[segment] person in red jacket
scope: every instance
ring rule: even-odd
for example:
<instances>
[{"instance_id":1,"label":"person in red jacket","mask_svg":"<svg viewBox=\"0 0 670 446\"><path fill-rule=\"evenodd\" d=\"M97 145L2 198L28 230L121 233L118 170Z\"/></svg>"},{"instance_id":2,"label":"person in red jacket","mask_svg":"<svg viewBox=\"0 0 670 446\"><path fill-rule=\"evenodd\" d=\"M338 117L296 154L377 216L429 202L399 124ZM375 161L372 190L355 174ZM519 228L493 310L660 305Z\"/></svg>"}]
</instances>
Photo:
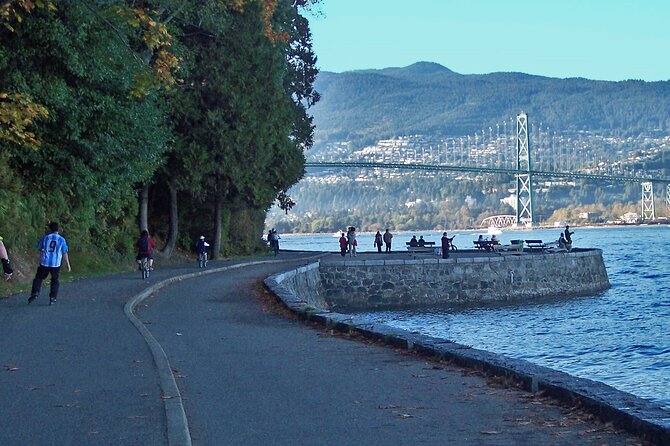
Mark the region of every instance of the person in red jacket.
<instances>
[{"instance_id":1,"label":"person in red jacket","mask_svg":"<svg viewBox=\"0 0 670 446\"><path fill-rule=\"evenodd\" d=\"M141 262L142 258L147 257L149 264L149 269L153 271L153 250L156 246L156 244L150 235L147 230L142 230L139 240L136 242L135 247L137 248L138 252L136 260L141 269Z\"/></svg>"},{"instance_id":2,"label":"person in red jacket","mask_svg":"<svg viewBox=\"0 0 670 446\"><path fill-rule=\"evenodd\" d=\"M347 238L346 238L344 233L341 233L341 237L339 239L339 243L341 252L341 256L345 256L347 252L348 243Z\"/></svg>"}]
</instances>

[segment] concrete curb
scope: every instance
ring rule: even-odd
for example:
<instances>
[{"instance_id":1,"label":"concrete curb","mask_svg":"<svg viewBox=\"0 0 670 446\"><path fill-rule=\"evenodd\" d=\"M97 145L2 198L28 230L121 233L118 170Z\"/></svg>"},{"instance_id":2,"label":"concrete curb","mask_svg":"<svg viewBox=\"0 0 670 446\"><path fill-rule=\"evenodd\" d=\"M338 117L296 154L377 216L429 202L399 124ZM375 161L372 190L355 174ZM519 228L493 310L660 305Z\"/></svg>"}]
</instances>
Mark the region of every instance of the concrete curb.
<instances>
[{"instance_id":1,"label":"concrete curb","mask_svg":"<svg viewBox=\"0 0 670 446\"><path fill-rule=\"evenodd\" d=\"M572 405L577 404L600 418L655 444L670 445L670 413L657 404L599 382L577 377L523 360L510 358L442 339L416 334L381 324L370 324L357 317L313 308L283 285L282 281L292 275L286 272L266 277L265 284L287 308L303 318L343 332L360 334L369 338L384 341L396 347L451 360L458 365L513 379L521 384L525 390L532 392L542 391L551 396Z\"/></svg>"},{"instance_id":2,"label":"concrete curb","mask_svg":"<svg viewBox=\"0 0 670 446\"><path fill-rule=\"evenodd\" d=\"M190 279L210 274L218 273L242 267L290 261L309 261L324 255L323 254L302 258L291 259L252 261L175 276L152 285L140 293L132 297L124 306L125 315L141 334L149 347L158 371L167 422L168 446L192 446L188 422L184 408L182 398L165 351L160 344L146 327L136 316L134 312L136 307L146 299L161 289L179 281Z\"/></svg>"}]
</instances>

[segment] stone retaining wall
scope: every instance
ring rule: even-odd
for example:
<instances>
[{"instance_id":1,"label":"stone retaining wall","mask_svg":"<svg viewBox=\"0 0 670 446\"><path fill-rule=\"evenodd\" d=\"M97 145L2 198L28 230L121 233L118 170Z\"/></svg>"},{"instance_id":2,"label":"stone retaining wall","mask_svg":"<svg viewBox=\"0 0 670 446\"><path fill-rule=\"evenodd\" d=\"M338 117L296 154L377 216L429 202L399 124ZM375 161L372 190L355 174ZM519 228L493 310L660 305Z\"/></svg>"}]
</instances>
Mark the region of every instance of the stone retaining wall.
<instances>
[{"instance_id":1,"label":"stone retaining wall","mask_svg":"<svg viewBox=\"0 0 670 446\"><path fill-rule=\"evenodd\" d=\"M463 366L479 369L489 373L510 377L519 381L525 389L534 392L540 391L573 405L579 405L604 421L610 422L633 433L654 444L663 445L670 444L670 414L659 405L601 383L576 377L522 360L514 359L497 354L476 349L446 340L413 333L381 324L370 323L359 317L327 311L317 262L304 267L265 278L265 284L290 310L304 318L347 333L356 333L372 339L383 340L395 346L437 357L449 359ZM575 255L580 253L571 253L558 262L564 266L589 267L593 278L606 288L610 286L599 249L590 255ZM388 264L388 266L429 265L440 265L444 261L434 262ZM581 289L585 292L592 285L576 280L581 286L571 286L572 291ZM514 261L505 259L488 263L511 265ZM358 262L346 262L341 266L362 267ZM559 288L545 284L536 290ZM487 262L460 262L460 264L483 264ZM379 268L387 264L367 266ZM587 280L588 275L583 275L580 280ZM531 269L533 265L526 265L522 268ZM568 276L566 269L561 277ZM321 265L326 270L332 266Z\"/></svg>"},{"instance_id":2,"label":"stone retaining wall","mask_svg":"<svg viewBox=\"0 0 670 446\"><path fill-rule=\"evenodd\" d=\"M329 309L336 308L340 311L368 309L380 309L461 304L465 303L522 300L527 300L557 295L579 295L596 293L610 287L600 249L593 249L567 253L473 257L462 257L447 259L387 260L369 260L329 262L320 266L321 281L320 294Z\"/></svg>"}]
</instances>

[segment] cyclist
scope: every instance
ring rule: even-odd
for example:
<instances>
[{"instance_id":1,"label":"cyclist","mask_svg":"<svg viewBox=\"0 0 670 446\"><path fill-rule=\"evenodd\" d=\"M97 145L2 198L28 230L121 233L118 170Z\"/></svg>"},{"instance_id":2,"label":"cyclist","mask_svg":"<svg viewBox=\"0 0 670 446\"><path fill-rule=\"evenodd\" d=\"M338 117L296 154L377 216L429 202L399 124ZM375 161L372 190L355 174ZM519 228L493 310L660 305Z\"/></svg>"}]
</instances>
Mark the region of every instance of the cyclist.
<instances>
[{"instance_id":1,"label":"cyclist","mask_svg":"<svg viewBox=\"0 0 670 446\"><path fill-rule=\"evenodd\" d=\"M136 242L135 246L138 250L138 254L136 260L140 270L142 258L147 258L148 262L149 270L153 270L153 250L157 245L149 234L147 230L142 230L139 240Z\"/></svg>"},{"instance_id":2,"label":"cyclist","mask_svg":"<svg viewBox=\"0 0 670 446\"><path fill-rule=\"evenodd\" d=\"M205 237L201 235L196 246L198 257L203 256L204 262L205 266L207 262L207 249L210 245L209 243L205 241Z\"/></svg>"},{"instance_id":3,"label":"cyclist","mask_svg":"<svg viewBox=\"0 0 670 446\"><path fill-rule=\"evenodd\" d=\"M0 235L0 261L2 262L3 272L3 276L5 280L9 280L12 276L13 272L12 267L11 269L9 258L5 247L2 240L4 239Z\"/></svg>"}]
</instances>

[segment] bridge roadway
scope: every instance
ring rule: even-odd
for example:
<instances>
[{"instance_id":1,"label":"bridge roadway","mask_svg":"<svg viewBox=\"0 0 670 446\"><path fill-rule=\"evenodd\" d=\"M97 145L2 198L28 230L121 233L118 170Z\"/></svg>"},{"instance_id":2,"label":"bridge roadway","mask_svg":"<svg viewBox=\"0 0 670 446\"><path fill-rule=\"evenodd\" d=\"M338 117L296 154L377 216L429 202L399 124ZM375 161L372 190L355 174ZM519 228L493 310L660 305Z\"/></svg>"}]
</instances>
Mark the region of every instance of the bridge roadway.
<instances>
[{"instance_id":1,"label":"bridge roadway","mask_svg":"<svg viewBox=\"0 0 670 446\"><path fill-rule=\"evenodd\" d=\"M375 168L409 170L437 171L450 172L465 172L484 173L505 175L530 174L537 177L579 179L585 179L599 181L624 182L632 182L636 183L647 182L657 182L670 184L670 177L640 176L609 175L579 172L527 171L513 169L488 167L440 165L396 163L372 162L348 162L309 162L305 163L305 168L353 168L366 169Z\"/></svg>"},{"instance_id":2,"label":"bridge roadway","mask_svg":"<svg viewBox=\"0 0 670 446\"><path fill-rule=\"evenodd\" d=\"M265 276L306 263L306 254L281 252L278 257L255 258L269 262L181 280L154 292L138 309L138 317L162 346L181 393L193 445L409 445L432 444L463 445L639 445L639 440L590 420L569 415L556 406L521 391L490 385L475 373L378 345L333 335L319 327L310 326L281 314L261 284ZM49 307L45 293L30 306L26 294L0 299L0 445L168 445L167 424L159 376L146 341L124 315L123 306L134 295L163 280L201 271L191 265L163 268L159 265L149 281L142 281L137 271L62 284L57 305ZM208 271L244 261L211 262Z\"/></svg>"}]
</instances>

